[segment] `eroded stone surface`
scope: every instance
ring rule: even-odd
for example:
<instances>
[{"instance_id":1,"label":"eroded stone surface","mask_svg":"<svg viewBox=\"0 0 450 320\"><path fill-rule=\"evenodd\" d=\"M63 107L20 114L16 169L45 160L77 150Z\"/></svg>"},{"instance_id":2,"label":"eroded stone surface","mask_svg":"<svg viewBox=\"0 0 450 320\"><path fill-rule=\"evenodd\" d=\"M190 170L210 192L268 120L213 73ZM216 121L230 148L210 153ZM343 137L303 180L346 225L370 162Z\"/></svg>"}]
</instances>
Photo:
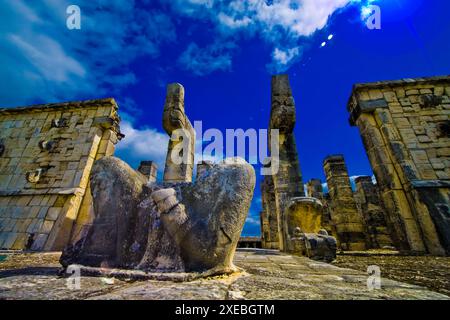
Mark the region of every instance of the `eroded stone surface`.
<instances>
[{"instance_id":1,"label":"eroded stone surface","mask_svg":"<svg viewBox=\"0 0 450 320\"><path fill-rule=\"evenodd\" d=\"M180 84L175 83L167 85L167 92L163 116L163 127L170 138L166 159L164 174L164 181L173 182L191 182L193 172L195 145L195 132L188 118L185 113L184 98L184 87ZM174 163L174 156L179 156L181 149L183 153L183 159L182 163Z\"/></svg>"},{"instance_id":2,"label":"eroded stone surface","mask_svg":"<svg viewBox=\"0 0 450 320\"><path fill-rule=\"evenodd\" d=\"M278 238L280 250L287 250L289 246L289 239L293 235L288 232L293 230L296 226L289 226L286 215L286 208L290 200L295 197L301 197L305 195L297 152L294 133L293 132L296 120L294 100L288 77L288 75L277 75L272 77L271 90L271 111L269 129L279 131L278 155L275 150L271 150L271 160L272 176L266 176L266 183L270 188L263 188L263 191L268 193L265 198L275 200L274 204L264 203L264 209L271 220L278 221ZM272 186L275 199L270 195ZM274 165L276 161L279 165Z\"/></svg>"},{"instance_id":3,"label":"eroded stone surface","mask_svg":"<svg viewBox=\"0 0 450 320\"><path fill-rule=\"evenodd\" d=\"M62 256L61 262L65 267L71 264L78 264L87 266L162 271L204 271L208 270L212 273L230 273L235 269L231 261L249 209L255 183L254 168L242 159L230 158L211 166L199 176L195 183L178 183L146 184L146 179L121 160L113 157L104 157L94 164L91 180L94 208L96 217L86 236L76 243L67 247Z\"/></svg>"},{"instance_id":4,"label":"eroded stone surface","mask_svg":"<svg viewBox=\"0 0 450 320\"><path fill-rule=\"evenodd\" d=\"M449 197L450 183L450 137L449 133L450 77L444 76L372 83L355 85L348 106L351 124L359 128L366 151L381 192L381 196L387 215L388 221L394 232L392 233L395 246L400 249L436 255L450 255L450 201Z\"/></svg>"},{"instance_id":5,"label":"eroded stone surface","mask_svg":"<svg viewBox=\"0 0 450 320\"><path fill-rule=\"evenodd\" d=\"M339 248L349 251L367 250L367 241L362 217L359 213L354 199L347 168L344 159L343 155L334 155L327 157L324 161L323 165L327 181L329 195L331 199L331 217L336 229L336 236Z\"/></svg>"},{"instance_id":6,"label":"eroded stone surface","mask_svg":"<svg viewBox=\"0 0 450 320\"><path fill-rule=\"evenodd\" d=\"M67 279L57 277L57 264L59 253L42 259L41 254L13 255L0 262L0 299L170 299L338 299L450 299L448 296L430 291L420 286L399 282L383 278L381 282L381 290L367 290L367 274L363 272L339 267L332 265L282 253L272 250L237 250L234 260L237 266L245 268L245 272L227 276L214 277L187 282L159 281L153 280L134 282L107 279L99 277L81 277L81 290L71 290L66 287Z\"/></svg>"}]
</instances>

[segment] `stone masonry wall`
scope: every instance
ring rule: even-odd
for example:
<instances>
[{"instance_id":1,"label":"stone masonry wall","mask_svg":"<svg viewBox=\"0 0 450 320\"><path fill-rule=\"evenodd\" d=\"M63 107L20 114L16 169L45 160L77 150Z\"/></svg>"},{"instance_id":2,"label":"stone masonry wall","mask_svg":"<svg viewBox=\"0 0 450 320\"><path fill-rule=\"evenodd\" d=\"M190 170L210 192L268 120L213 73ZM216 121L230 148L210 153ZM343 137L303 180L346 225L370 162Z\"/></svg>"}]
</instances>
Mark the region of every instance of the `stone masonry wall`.
<instances>
[{"instance_id":1,"label":"stone masonry wall","mask_svg":"<svg viewBox=\"0 0 450 320\"><path fill-rule=\"evenodd\" d=\"M364 224L366 231L366 237L370 248L375 248L392 247L393 245L390 234L391 233L388 227L385 210L383 206L379 192L376 184L374 184L371 176L359 176L355 180L356 189L354 195L357 207L364 220Z\"/></svg>"},{"instance_id":2,"label":"stone masonry wall","mask_svg":"<svg viewBox=\"0 0 450 320\"><path fill-rule=\"evenodd\" d=\"M435 254L450 254L450 212L449 208L450 178L450 76L429 78L411 79L355 85L348 106L351 124L358 126L371 164L382 193L382 198L390 221L394 228L395 241L402 249Z\"/></svg>"},{"instance_id":3,"label":"stone masonry wall","mask_svg":"<svg viewBox=\"0 0 450 320\"><path fill-rule=\"evenodd\" d=\"M330 206L332 221L336 228L336 236L340 247L344 250L355 251L366 250L366 241L364 223L361 215L358 210L354 199L347 169L343 156L338 155L327 157L324 161L324 168L328 186L328 191L331 199Z\"/></svg>"},{"instance_id":4,"label":"stone masonry wall","mask_svg":"<svg viewBox=\"0 0 450 320\"><path fill-rule=\"evenodd\" d=\"M262 244L263 248L272 249L279 249L279 228L280 230L279 222L279 218L277 215L275 196L273 181L272 176L269 175L264 177L264 179L261 185L261 191L262 203L263 211L261 212Z\"/></svg>"},{"instance_id":5,"label":"stone masonry wall","mask_svg":"<svg viewBox=\"0 0 450 320\"><path fill-rule=\"evenodd\" d=\"M93 162L106 155L113 155L114 146L122 136L118 125L117 106L113 98L80 102L75 102L8 109L0 109L0 249L61 250L71 239L76 239L93 216L88 180Z\"/></svg>"}]
</instances>

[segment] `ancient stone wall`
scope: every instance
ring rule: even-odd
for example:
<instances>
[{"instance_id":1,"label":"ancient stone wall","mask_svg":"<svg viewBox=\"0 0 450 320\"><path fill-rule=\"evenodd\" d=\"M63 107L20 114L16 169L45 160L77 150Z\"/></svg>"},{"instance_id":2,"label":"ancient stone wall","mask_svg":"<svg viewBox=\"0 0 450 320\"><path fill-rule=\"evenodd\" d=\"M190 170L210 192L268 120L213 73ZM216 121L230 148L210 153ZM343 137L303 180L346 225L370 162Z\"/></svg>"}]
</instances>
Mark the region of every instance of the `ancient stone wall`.
<instances>
[{"instance_id":1,"label":"ancient stone wall","mask_svg":"<svg viewBox=\"0 0 450 320\"><path fill-rule=\"evenodd\" d=\"M279 218L277 215L275 195L273 180L272 176L269 175L264 177L264 179L261 185L261 193L262 205L263 209L261 213L261 225L262 229L261 235L263 248L272 249L279 249L279 235L280 229L279 222Z\"/></svg>"},{"instance_id":2,"label":"ancient stone wall","mask_svg":"<svg viewBox=\"0 0 450 320\"><path fill-rule=\"evenodd\" d=\"M325 174L327 179L328 191L331 201L330 206L331 214L331 218L336 229L336 236L340 247L344 250L366 250L366 243L365 230L362 217L358 210L354 199L347 168L342 155L328 156L324 161L324 166Z\"/></svg>"},{"instance_id":3,"label":"ancient stone wall","mask_svg":"<svg viewBox=\"0 0 450 320\"><path fill-rule=\"evenodd\" d=\"M450 253L450 215L449 204L450 182L450 77L435 77L432 78L411 79L355 85L348 106L351 124L358 127L362 136L364 145L380 188L384 205L394 229L395 242L402 249L439 254Z\"/></svg>"},{"instance_id":4,"label":"ancient stone wall","mask_svg":"<svg viewBox=\"0 0 450 320\"><path fill-rule=\"evenodd\" d=\"M143 174L146 179L150 182L156 182L157 178L157 166L155 162L153 161L141 161L141 162L137 170L139 173Z\"/></svg>"},{"instance_id":5,"label":"ancient stone wall","mask_svg":"<svg viewBox=\"0 0 450 320\"><path fill-rule=\"evenodd\" d=\"M383 206L377 185L372 182L372 177L368 176L359 176L355 180L356 189L354 195L357 207L364 220L364 224L366 231L366 237L370 248L375 248L392 247L393 244L391 240L390 231L388 227L385 210Z\"/></svg>"},{"instance_id":6,"label":"ancient stone wall","mask_svg":"<svg viewBox=\"0 0 450 320\"><path fill-rule=\"evenodd\" d=\"M112 99L104 99L79 102L74 102L9 109L0 109L0 198L0 249L61 250L71 238L76 238L82 233L83 227L91 220L93 215L88 181L93 162L106 155L113 155L114 146L122 136L119 129L116 102Z\"/></svg>"}]
</instances>

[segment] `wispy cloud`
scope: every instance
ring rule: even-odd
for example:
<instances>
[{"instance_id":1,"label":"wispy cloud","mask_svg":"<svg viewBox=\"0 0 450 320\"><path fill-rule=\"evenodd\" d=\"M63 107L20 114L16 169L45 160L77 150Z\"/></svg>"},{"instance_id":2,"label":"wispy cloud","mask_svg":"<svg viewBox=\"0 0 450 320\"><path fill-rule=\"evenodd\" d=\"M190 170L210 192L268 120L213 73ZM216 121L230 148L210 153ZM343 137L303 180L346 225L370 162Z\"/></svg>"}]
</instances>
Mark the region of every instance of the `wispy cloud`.
<instances>
[{"instance_id":1,"label":"wispy cloud","mask_svg":"<svg viewBox=\"0 0 450 320\"><path fill-rule=\"evenodd\" d=\"M133 123L128 120L121 121L121 131L125 134L125 138L117 144L115 155L123 159L128 163L135 168L137 168L141 160L153 160L158 166L158 173L161 174L164 170L164 166L169 139L168 135L153 128L144 127L142 128L136 128Z\"/></svg>"},{"instance_id":2,"label":"wispy cloud","mask_svg":"<svg viewBox=\"0 0 450 320\"><path fill-rule=\"evenodd\" d=\"M252 36L256 35L273 47L272 63L268 64L270 71L284 71L301 58L305 39L313 35L316 31L324 29L327 25L331 16L351 4L366 5L375 0L274 0L270 1L262 0L234 0L230 1L220 0L166 0L177 13L195 19L208 20L216 26L216 38L228 39L232 36L235 40L238 35Z\"/></svg>"},{"instance_id":3,"label":"wispy cloud","mask_svg":"<svg viewBox=\"0 0 450 320\"><path fill-rule=\"evenodd\" d=\"M80 96L109 96L118 94L129 85L136 83L137 78L129 66L136 58L144 56L153 59L159 57L161 44L174 42L176 38L175 28L169 16L157 10L141 10L136 1L95 1L81 0L77 3L81 8L82 19L81 30L67 30L66 25L66 9L71 1L33 1L15 0L0 3L0 59L1 63L0 74L0 81L8 83L8 90L0 90L0 104L4 106L37 102L67 100Z\"/></svg>"},{"instance_id":4,"label":"wispy cloud","mask_svg":"<svg viewBox=\"0 0 450 320\"><path fill-rule=\"evenodd\" d=\"M150 9L150 1L102 0L93 1L79 0L82 18L81 30L67 30L66 25L66 7L72 3L68 0L50 0L40 1L13 0L0 2L0 81L8 84L8 90L0 90L0 105L5 106L38 102L68 100L80 97L121 95L125 88L139 81L130 65L138 58L143 57L156 62L164 45L177 43L177 18L182 17L189 19L189 23L206 22L211 26L211 43L188 43L177 59L179 66L195 75L204 76L216 71L228 71L232 69L232 59L240 40L251 37L262 39L272 48L272 56L267 56L269 72L285 71L301 59L307 38L327 26L330 16L351 4L366 6L375 0L197 0L157 0L155 4L162 3L161 9Z\"/></svg>"},{"instance_id":5,"label":"wispy cloud","mask_svg":"<svg viewBox=\"0 0 450 320\"><path fill-rule=\"evenodd\" d=\"M275 48L272 57L273 61L269 68L278 72L283 72L287 70L294 62L301 58L302 47L296 47L292 48L285 49Z\"/></svg>"},{"instance_id":6,"label":"wispy cloud","mask_svg":"<svg viewBox=\"0 0 450 320\"><path fill-rule=\"evenodd\" d=\"M227 71L231 69L232 65L231 51L234 45L227 43L221 43L217 42L202 48L195 43L190 43L186 49L181 55L178 60L178 64L184 69L190 71L194 74L200 76L206 75L218 70Z\"/></svg>"}]
</instances>

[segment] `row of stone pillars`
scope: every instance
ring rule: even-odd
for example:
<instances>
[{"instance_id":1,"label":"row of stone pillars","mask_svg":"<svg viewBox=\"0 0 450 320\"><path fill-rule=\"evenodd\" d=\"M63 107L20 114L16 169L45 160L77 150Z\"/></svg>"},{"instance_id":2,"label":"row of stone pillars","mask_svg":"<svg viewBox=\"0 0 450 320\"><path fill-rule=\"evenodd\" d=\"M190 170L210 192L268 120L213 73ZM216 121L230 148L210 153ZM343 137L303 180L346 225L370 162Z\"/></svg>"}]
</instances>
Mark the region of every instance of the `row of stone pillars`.
<instances>
[{"instance_id":1,"label":"row of stone pillars","mask_svg":"<svg viewBox=\"0 0 450 320\"><path fill-rule=\"evenodd\" d=\"M359 128L367 154L377 181L376 186L370 177L355 178L356 193L352 188L343 155L330 156L323 161L328 187L328 194L323 193L320 180L314 179L307 183L309 199L305 197L293 132L295 121L295 107L287 76L281 75L272 78L272 106L270 129L280 129L280 171L270 176L266 176L262 185L263 210L261 214L262 238L263 247L286 249L294 228L303 227L305 232L317 232L319 219L313 216L321 215L320 226L333 233L342 250L361 250L394 245L401 250L439 255L450 254L450 122L449 118L450 102L450 77L441 77L410 79L355 85L348 106L351 124Z\"/></svg>"},{"instance_id":2,"label":"row of stone pillars","mask_svg":"<svg viewBox=\"0 0 450 320\"><path fill-rule=\"evenodd\" d=\"M261 214L262 247L287 251L292 250L290 241L298 227L302 232L316 234L324 230L336 237L339 247L344 250L365 250L370 247L379 246L366 237L369 234L362 211L355 201L347 169L342 155L329 156L324 161L324 170L327 178L328 194L324 195L321 181L315 178L307 183L308 197L306 197L293 132L295 124L295 105L287 74L272 77L272 89L271 112L269 129L279 129L279 170L271 175L265 177L261 186L263 210ZM381 222L377 228L385 230L385 225ZM389 236L383 244L390 245Z\"/></svg>"},{"instance_id":3,"label":"row of stone pillars","mask_svg":"<svg viewBox=\"0 0 450 320\"><path fill-rule=\"evenodd\" d=\"M296 120L296 113L294 100L288 77L287 75L277 75L272 78L271 111L269 129L279 131L278 160L279 166L270 166L278 169L270 175L266 175L261 186L263 207L261 214L262 240L264 248L278 249L284 251L290 251L294 250L291 240L298 229L305 233L318 233L322 228L321 218L323 209L320 200L310 197L306 197L298 158L294 134L293 132Z\"/></svg>"}]
</instances>

